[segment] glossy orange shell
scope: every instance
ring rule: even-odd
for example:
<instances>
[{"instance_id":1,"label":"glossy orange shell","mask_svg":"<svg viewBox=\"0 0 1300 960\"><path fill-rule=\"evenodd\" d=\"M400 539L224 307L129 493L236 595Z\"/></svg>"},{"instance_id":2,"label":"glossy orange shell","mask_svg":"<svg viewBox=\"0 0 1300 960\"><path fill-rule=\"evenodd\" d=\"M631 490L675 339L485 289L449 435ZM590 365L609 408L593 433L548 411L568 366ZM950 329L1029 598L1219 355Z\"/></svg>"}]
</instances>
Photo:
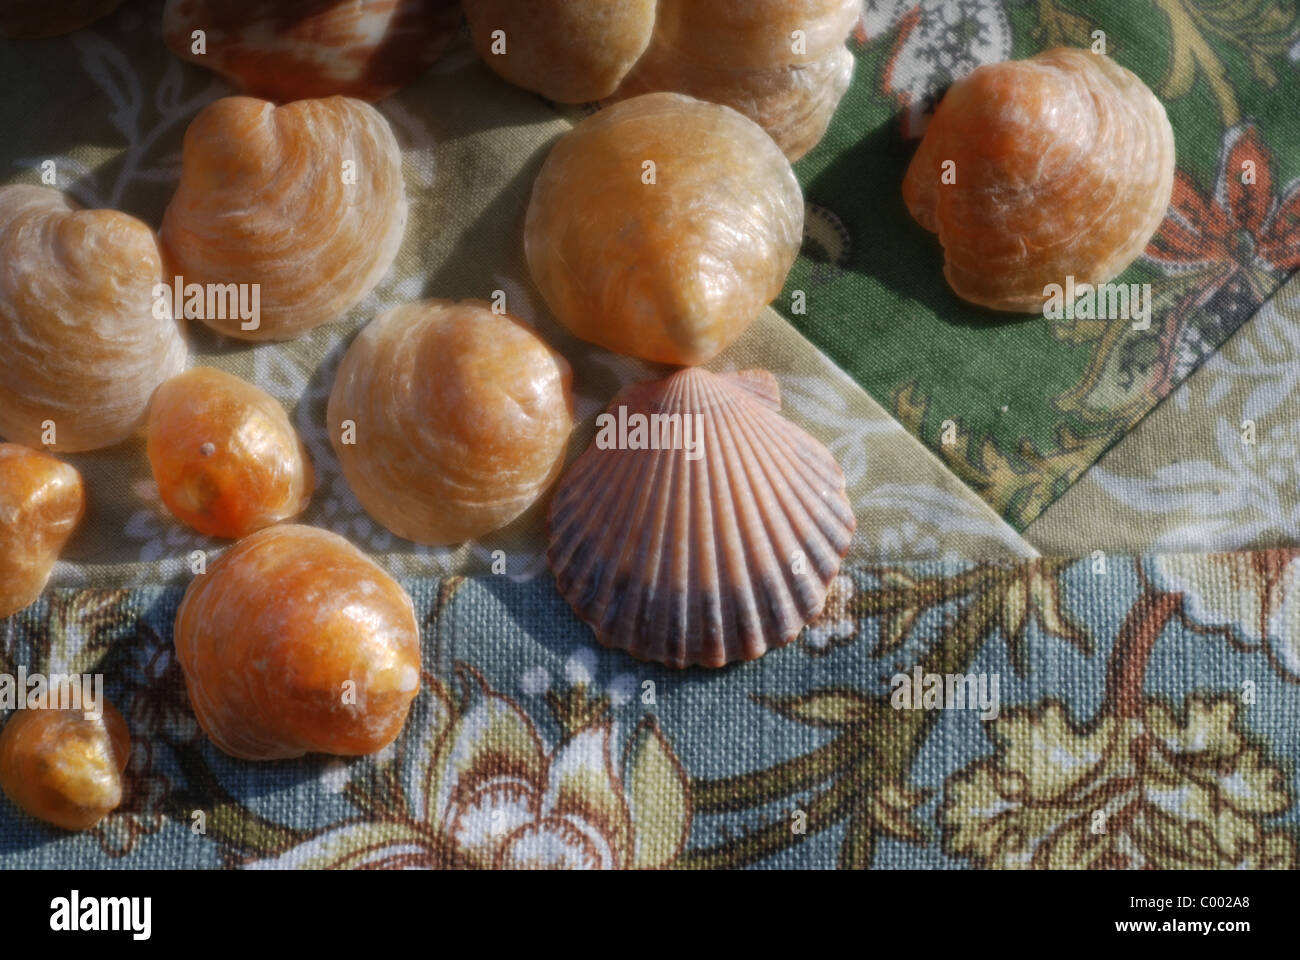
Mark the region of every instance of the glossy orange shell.
<instances>
[{"instance_id":1,"label":"glossy orange shell","mask_svg":"<svg viewBox=\"0 0 1300 960\"><path fill-rule=\"evenodd\" d=\"M190 583L177 615L174 640L192 705L201 727L218 747L232 756L252 760L285 759L312 753L359 755L377 752L397 738L420 684L421 656L419 632L411 599L397 582L341 536L310 527L284 524L264 529L237 543Z\"/></svg>"},{"instance_id":2,"label":"glossy orange shell","mask_svg":"<svg viewBox=\"0 0 1300 960\"><path fill-rule=\"evenodd\" d=\"M33 816L69 831L89 830L123 801L122 774L129 760L131 742L127 726L117 708L103 700L97 716L87 716L86 710L62 709L25 709L14 712L0 733L0 786L14 803Z\"/></svg>"},{"instance_id":3,"label":"glossy orange shell","mask_svg":"<svg viewBox=\"0 0 1300 960\"><path fill-rule=\"evenodd\" d=\"M801 244L804 207L801 191L786 156L760 127L730 108L675 94L655 93L619 102L586 119L556 143L536 180L525 224L525 249L532 276L557 317L577 336L614 351L664 363L693 365L713 357L739 336L781 289ZM654 184L646 183L646 162L653 162Z\"/></svg>"},{"instance_id":4,"label":"glossy orange shell","mask_svg":"<svg viewBox=\"0 0 1300 960\"><path fill-rule=\"evenodd\" d=\"M84 515L85 501L83 481L77 469L46 454L14 444L0 443L0 619L9 616L33 603L43 590L59 554Z\"/></svg>"},{"instance_id":5,"label":"glossy orange shell","mask_svg":"<svg viewBox=\"0 0 1300 960\"><path fill-rule=\"evenodd\" d=\"M90 24L111 13L121 4L122 0L16 0L0 0L0 35L17 39L47 38L68 33Z\"/></svg>"},{"instance_id":6,"label":"glossy orange shell","mask_svg":"<svg viewBox=\"0 0 1300 960\"><path fill-rule=\"evenodd\" d=\"M1075 49L1055 49L1024 60L982 66L952 86L939 105L904 179L903 198L916 221L937 235L944 250L944 273L955 294L971 302L1000 310L1034 313L1042 309L1048 284L1103 284L1118 275L1139 255L1164 218L1173 186L1175 151L1172 130L1162 105L1139 78L1103 55ZM942 183L946 161L952 161L955 183Z\"/></svg>"},{"instance_id":7,"label":"glossy orange shell","mask_svg":"<svg viewBox=\"0 0 1300 960\"><path fill-rule=\"evenodd\" d=\"M17 185L0 188L0 437L32 447L45 446L46 420L55 424L53 450L66 452L105 448L129 438L143 426L149 399L157 385L184 368L187 352L182 325L172 319L168 304L156 305L153 292L162 279L162 263L154 232L141 221L114 210L80 210L64 194L46 187Z\"/></svg>"},{"instance_id":8,"label":"glossy orange shell","mask_svg":"<svg viewBox=\"0 0 1300 960\"><path fill-rule=\"evenodd\" d=\"M259 284L260 327L243 331L239 318L202 317L204 322L225 335L251 340L290 339L342 316L376 286L392 264L405 230L407 206L402 177L400 149L384 117L363 101L344 97L297 101L278 107L267 101L242 96L217 99L198 114L185 133L180 185L164 215L161 237L171 267L187 284Z\"/></svg>"},{"instance_id":9,"label":"glossy orange shell","mask_svg":"<svg viewBox=\"0 0 1300 960\"><path fill-rule=\"evenodd\" d=\"M569 364L526 326L508 315L497 315L486 303L430 300L397 307L377 317L352 343L340 365L326 412L331 438L349 486L370 515L397 535L425 544L454 544L483 535L514 520L543 495L560 473L574 421ZM355 443L344 443L344 421L355 424Z\"/></svg>"},{"instance_id":10,"label":"glossy orange shell","mask_svg":"<svg viewBox=\"0 0 1300 960\"><path fill-rule=\"evenodd\" d=\"M477 50L486 64L508 81L556 101L574 103L593 101L610 95L649 43L655 16L655 0L528 0L462 0ZM504 33L504 53L493 51L497 31Z\"/></svg>"},{"instance_id":11,"label":"glossy orange shell","mask_svg":"<svg viewBox=\"0 0 1300 960\"><path fill-rule=\"evenodd\" d=\"M163 15L163 39L177 56L218 72L246 94L279 102L342 95L369 101L379 100L418 78L441 56L459 29L460 12L454 0L168 0ZM193 31L205 32L206 53L194 53Z\"/></svg>"},{"instance_id":12,"label":"glossy orange shell","mask_svg":"<svg viewBox=\"0 0 1300 960\"><path fill-rule=\"evenodd\" d=\"M177 518L205 535L236 539L301 513L309 503L315 478L309 455L279 403L264 391L230 374L210 368L195 368L172 378L158 388L151 405L147 431L147 454L163 501Z\"/></svg>"}]
</instances>

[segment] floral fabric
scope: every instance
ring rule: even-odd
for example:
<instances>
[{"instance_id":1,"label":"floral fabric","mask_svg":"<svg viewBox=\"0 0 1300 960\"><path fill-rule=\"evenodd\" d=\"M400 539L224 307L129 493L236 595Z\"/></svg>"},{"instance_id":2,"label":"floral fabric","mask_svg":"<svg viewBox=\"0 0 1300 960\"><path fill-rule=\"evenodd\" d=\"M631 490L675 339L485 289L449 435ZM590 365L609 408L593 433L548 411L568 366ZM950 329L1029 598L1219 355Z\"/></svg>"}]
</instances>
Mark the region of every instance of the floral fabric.
<instances>
[{"instance_id":1,"label":"floral fabric","mask_svg":"<svg viewBox=\"0 0 1300 960\"><path fill-rule=\"evenodd\" d=\"M172 587L56 592L0 626L0 671L22 662L45 672L101 672L134 737L124 804L87 835L63 835L0 803L0 868L43 866L293 867L884 868L1292 868L1300 832L1300 554L1273 552L854 567L836 581L826 612L793 643L755 662L716 671L671 672L598 647L546 579L454 578L408 582L424 630L424 685L403 733L392 747L373 757L251 764L219 754L197 727L172 650L171 628L181 591ZM900 675L925 681L900 699Z\"/></svg>"}]
</instances>

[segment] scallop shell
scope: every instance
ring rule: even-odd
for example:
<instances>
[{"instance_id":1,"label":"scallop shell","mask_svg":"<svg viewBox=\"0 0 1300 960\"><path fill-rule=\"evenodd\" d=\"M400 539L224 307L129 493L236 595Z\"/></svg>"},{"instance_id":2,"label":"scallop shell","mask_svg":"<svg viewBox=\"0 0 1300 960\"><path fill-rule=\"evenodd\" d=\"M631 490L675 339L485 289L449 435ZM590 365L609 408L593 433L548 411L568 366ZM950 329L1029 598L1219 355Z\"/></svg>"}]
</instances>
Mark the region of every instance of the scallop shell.
<instances>
[{"instance_id":1,"label":"scallop shell","mask_svg":"<svg viewBox=\"0 0 1300 960\"><path fill-rule=\"evenodd\" d=\"M655 42L632 70L616 94L618 100L656 91L673 91L731 107L763 127L792 162L802 157L822 139L839 103L851 84L856 60L843 44L819 59L804 63L763 68L736 68L712 65L694 56L685 55L669 45Z\"/></svg>"},{"instance_id":2,"label":"scallop shell","mask_svg":"<svg viewBox=\"0 0 1300 960\"><path fill-rule=\"evenodd\" d=\"M0 618L7 617L33 603L43 590L58 556L84 514L85 502L83 481L77 469L48 455L16 444L0 443Z\"/></svg>"},{"instance_id":3,"label":"scallop shell","mask_svg":"<svg viewBox=\"0 0 1300 960\"><path fill-rule=\"evenodd\" d=\"M341 536L311 527L287 524L266 528L238 542L191 582L179 607L174 632L176 654L185 676L190 700L201 727L219 748L235 757L252 760L285 759L315 752L349 756L376 753L398 737L420 685L421 655L418 625L411 599L397 582Z\"/></svg>"},{"instance_id":4,"label":"scallop shell","mask_svg":"<svg viewBox=\"0 0 1300 960\"><path fill-rule=\"evenodd\" d=\"M0 0L0 35L16 39L30 39L54 37L77 30L110 14L121 4L122 0L59 0L53 3L49 0Z\"/></svg>"},{"instance_id":5,"label":"scallop shell","mask_svg":"<svg viewBox=\"0 0 1300 960\"><path fill-rule=\"evenodd\" d=\"M161 238L171 266L188 284L258 284L260 325L247 331L238 317L201 317L209 326L229 336L252 340L289 339L339 317L368 294L388 270L402 241L407 214L399 147L384 117L366 102L344 97L297 101L278 107L267 101L242 96L216 100L197 115L185 133L180 185L164 215Z\"/></svg>"},{"instance_id":6,"label":"scallop shell","mask_svg":"<svg viewBox=\"0 0 1300 960\"><path fill-rule=\"evenodd\" d=\"M123 441L142 427L151 394L159 383L183 369L187 353L182 325L172 319L168 303L155 303L154 292L162 277L162 263L154 232L139 220L114 210L79 210L66 196L51 188L17 185L0 188L0 378L0 436L31 447L49 446L61 452L97 449ZM50 437L47 421L53 421L53 443Z\"/></svg>"},{"instance_id":7,"label":"scallop shell","mask_svg":"<svg viewBox=\"0 0 1300 960\"><path fill-rule=\"evenodd\" d=\"M70 831L90 830L123 801L123 773L129 761L131 744L128 728L119 711L104 699L93 705L72 698L73 688L64 685L60 693L50 692L51 705L45 708L16 710L0 733L0 787L16 805L37 818Z\"/></svg>"},{"instance_id":8,"label":"scallop shell","mask_svg":"<svg viewBox=\"0 0 1300 960\"><path fill-rule=\"evenodd\" d=\"M428 300L398 307L381 314L356 337L340 364L327 409L330 437L349 485L370 515L397 535L425 544L452 545L500 528L523 513L550 488L562 468L573 423L570 365L527 327L508 315L497 315L486 303ZM352 443L345 438L345 421L353 423Z\"/></svg>"},{"instance_id":9,"label":"scallop shell","mask_svg":"<svg viewBox=\"0 0 1300 960\"><path fill-rule=\"evenodd\" d=\"M523 3L512 0L464 0L463 6L478 52L487 65L508 81L559 102L576 103L601 99L611 94L648 45L655 18L655 0L540 0Z\"/></svg>"},{"instance_id":10,"label":"scallop shell","mask_svg":"<svg viewBox=\"0 0 1300 960\"><path fill-rule=\"evenodd\" d=\"M1119 274L1139 255L1163 219L1171 197L1175 156L1172 130L1162 105L1138 77L1101 54L1058 48L1024 60L982 66L951 87L939 105L904 179L903 196L915 220L937 235L944 250L946 279L959 297L977 304L1006 311L1037 312L1043 308L1046 287L1073 276L1076 284L1103 284ZM942 183L944 164L950 160L956 183Z\"/></svg>"},{"instance_id":11,"label":"scallop shell","mask_svg":"<svg viewBox=\"0 0 1300 960\"><path fill-rule=\"evenodd\" d=\"M715 667L759 656L792 640L806 623L818 615L856 528L841 470L825 446L782 417L777 382L766 370L720 375L693 367L660 381L635 384L617 395L606 410L613 420L598 420L598 437L562 479L551 505L549 561L560 591L602 644L675 668L697 665ZM632 449L636 414L683 417L677 449ZM684 418L694 415L703 443L703 454L691 460ZM613 432L625 410L629 430L622 448ZM661 447L673 447L671 428L658 432Z\"/></svg>"},{"instance_id":12,"label":"scallop shell","mask_svg":"<svg viewBox=\"0 0 1300 960\"><path fill-rule=\"evenodd\" d=\"M459 29L460 13L455 0L168 0L163 15L163 39L176 56L215 70L246 94L279 102L342 95L375 102L417 79L441 56ZM194 53L192 33L201 29L205 34L205 53Z\"/></svg>"},{"instance_id":13,"label":"scallop shell","mask_svg":"<svg viewBox=\"0 0 1300 960\"><path fill-rule=\"evenodd\" d=\"M803 197L788 160L763 129L732 109L676 94L656 93L625 100L588 117L555 144L536 181L526 218L525 249L532 276L557 317L577 336L614 351L670 364L698 364L716 355L744 331L781 290L802 241ZM647 183L647 162L653 163L654 183Z\"/></svg>"},{"instance_id":14,"label":"scallop shell","mask_svg":"<svg viewBox=\"0 0 1300 960\"><path fill-rule=\"evenodd\" d=\"M307 507L315 482L310 457L279 402L262 390L230 374L210 368L194 368L167 381L157 389L151 404L147 430L147 453L162 499L174 516L205 535L235 539L297 515Z\"/></svg>"}]
</instances>

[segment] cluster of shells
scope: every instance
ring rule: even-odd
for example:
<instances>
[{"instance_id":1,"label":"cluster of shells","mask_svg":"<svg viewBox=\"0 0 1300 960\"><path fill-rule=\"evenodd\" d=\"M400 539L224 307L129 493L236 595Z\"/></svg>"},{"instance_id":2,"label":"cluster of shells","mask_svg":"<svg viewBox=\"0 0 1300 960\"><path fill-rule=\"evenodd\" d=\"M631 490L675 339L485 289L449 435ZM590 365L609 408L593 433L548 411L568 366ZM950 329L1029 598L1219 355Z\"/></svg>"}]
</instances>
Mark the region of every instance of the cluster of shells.
<instances>
[{"instance_id":1,"label":"cluster of shells","mask_svg":"<svg viewBox=\"0 0 1300 960\"><path fill-rule=\"evenodd\" d=\"M609 401L607 422L642 422L641 442L597 440L566 470L574 413L570 364L524 323L482 301L422 300L374 317L346 350L328 401L328 429L345 478L370 516L399 536L421 544L459 544L505 526L550 494L548 558L559 590L602 643L673 667L722 666L786 645L821 608L855 530L841 469L821 443L781 415L778 381L765 371L715 373L698 366L719 356L780 292L801 244L804 202L790 162L819 140L853 70L845 44L859 0L638 0L617 4L587 0L463 0L483 60L506 79L561 101L607 102L556 143L536 179L523 230L528 269L552 312L575 335L609 350L683 368L661 379L632 385ZM163 33L176 54L218 71L244 91L206 106L185 131L180 182L158 230L116 210L82 210L54 189L22 185L0 189L0 437L0 575L0 617L33 603L87 506L81 475L53 455L110 446L141 434L163 502L181 523L236 543L187 589L175 623L175 646L198 721L218 748L246 760L374 753L397 737L421 682L419 627L404 588L341 536L293 523L312 498L314 467L280 404L257 387L216 369L187 368L186 321L200 320L232 339L286 340L343 317L389 270L406 233L400 146L373 101L414 80L451 41L460 12L449 0L168 0ZM1122 269L1149 236L1168 196L1173 150L1162 108L1134 76L1101 57L1067 51L975 72L945 99L903 185L909 208L944 244L952 287L973 301L1018 310L1032 285L1065 268L1091 281ZM129 736L111 704L98 719L52 713L9 723L0 737L0 784L23 808L71 830L89 826L117 803ZM153 291L176 275L196 284L255 284L261 299L256 322L157 304ZM34 3L0 3L0 30L46 37L110 12L115 3L68 3L59 16ZM1132 181L1115 184L1076 147L1078 136L1110 137L1132 162ZM940 164L955 155L971 185L948 193L936 185ZM1113 204L1090 221L1068 205L1110 189ZM1051 235L1031 215L1046 199L1070 213ZM1035 157L1034 176L1012 167Z\"/></svg>"}]
</instances>

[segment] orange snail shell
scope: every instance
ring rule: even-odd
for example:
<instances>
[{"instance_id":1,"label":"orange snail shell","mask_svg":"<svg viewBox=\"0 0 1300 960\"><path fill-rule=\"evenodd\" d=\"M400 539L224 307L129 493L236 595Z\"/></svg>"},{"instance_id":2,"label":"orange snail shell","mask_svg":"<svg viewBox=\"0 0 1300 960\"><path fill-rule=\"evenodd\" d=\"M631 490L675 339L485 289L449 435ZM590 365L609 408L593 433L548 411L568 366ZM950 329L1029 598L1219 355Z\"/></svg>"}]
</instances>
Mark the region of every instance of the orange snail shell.
<instances>
[{"instance_id":1,"label":"orange snail shell","mask_svg":"<svg viewBox=\"0 0 1300 960\"><path fill-rule=\"evenodd\" d=\"M75 468L48 455L16 444L0 443L0 618L7 617L33 603L43 590L58 556L85 513L84 485L80 474Z\"/></svg>"},{"instance_id":2,"label":"orange snail shell","mask_svg":"<svg viewBox=\"0 0 1300 960\"><path fill-rule=\"evenodd\" d=\"M955 293L969 302L999 310L1035 313L1043 308L1046 287L1074 276L1076 284L1101 284L1113 279L1138 257L1163 220L1172 192L1175 155L1173 133L1162 105L1140 79L1105 56L1081 50L1055 49L1024 60L981 66L951 87L939 105L902 183L904 199L915 220L937 235L945 254L944 274ZM951 161L956 183L942 183L945 162Z\"/></svg>"}]
</instances>

